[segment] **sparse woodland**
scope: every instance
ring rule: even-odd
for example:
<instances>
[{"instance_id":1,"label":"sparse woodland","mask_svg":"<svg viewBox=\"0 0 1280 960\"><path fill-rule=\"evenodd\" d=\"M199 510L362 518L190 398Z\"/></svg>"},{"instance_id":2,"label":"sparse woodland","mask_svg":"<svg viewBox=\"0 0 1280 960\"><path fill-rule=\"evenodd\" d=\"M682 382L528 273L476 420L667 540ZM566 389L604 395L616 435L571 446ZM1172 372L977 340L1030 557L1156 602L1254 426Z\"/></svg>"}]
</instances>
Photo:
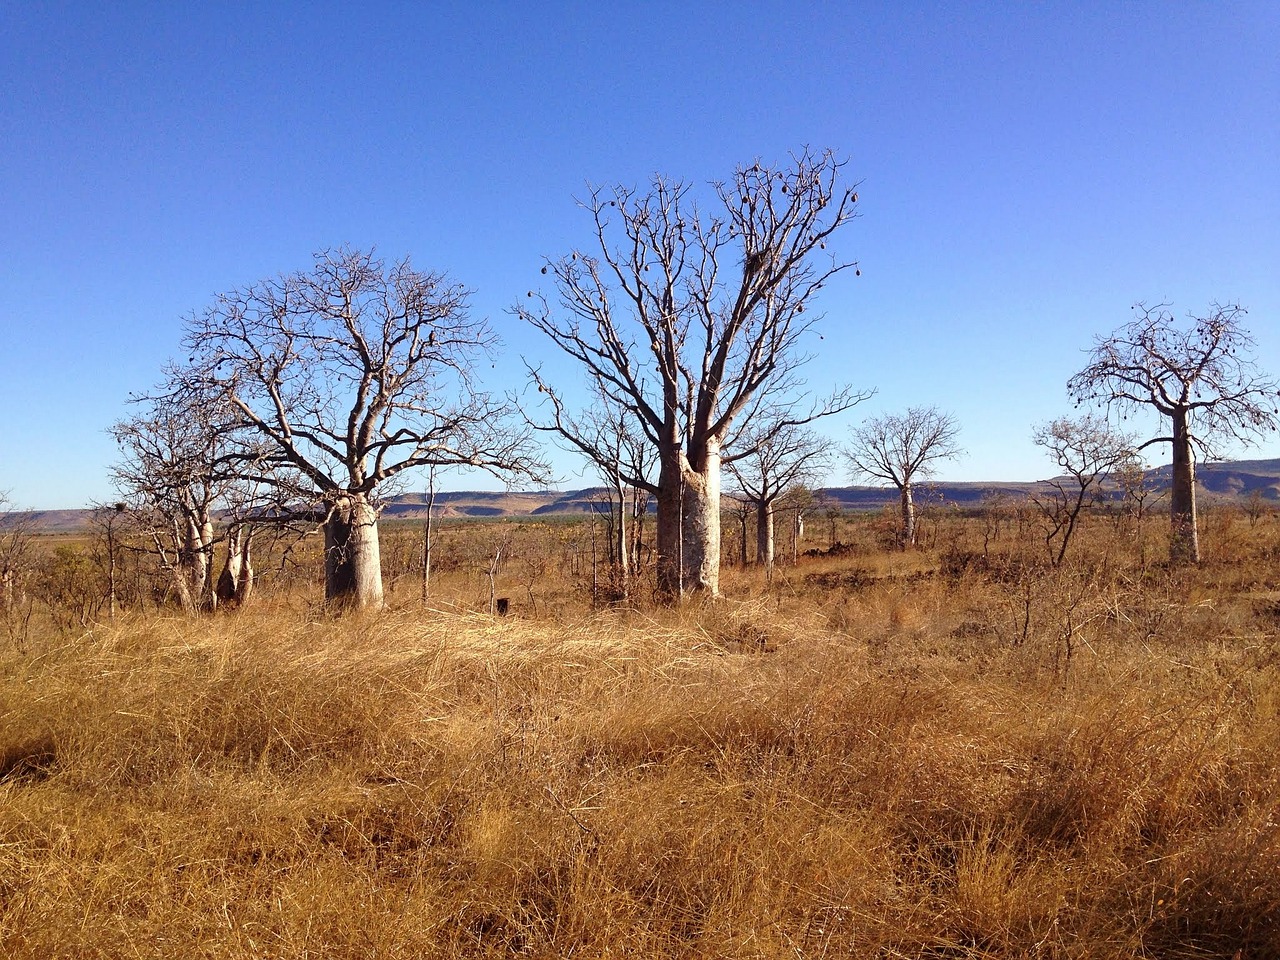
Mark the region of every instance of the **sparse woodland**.
<instances>
[{"instance_id":1,"label":"sparse woodland","mask_svg":"<svg viewBox=\"0 0 1280 960\"><path fill-rule=\"evenodd\" d=\"M427 608L421 600L419 524L383 531L390 606L378 615L335 617L326 611L317 558L263 549L259 593L245 608L196 618L140 598L133 554L121 562L117 619L86 601L103 590L99 545L36 539L26 601L7 606L0 715L0 953L7 957L993 957L1277 957L1280 946L1280 520L1268 510L1211 509L1201 534L1206 560L1193 568L1166 565L1167 518L1091 511L1061 564L1054 565L1035 506L995 502L977 513L929 506L920 512L918 550L900 551L897 509L811 525L798 565L726 567L723 600L675 607L644 600L592 607L591 523L441 523ZM495 589L512 600L509 617L488 614L489 574L497 545L505 545ZM596 521L596 558L608 542Z\"/></svg>"},{"instance_id":2,"label":"sparse woodland","mask_svg":"<svg viewBox=\"0 0 1280 960\"><path fill-rule=\"evenodd\" d=\"M1263 494L1196 508L1194 452L1275 427L1275 384L1252 367L1239 307L1223 308L1183 336L1160 306L1096 346L1071 395L1109 410L1148 406L1173 423L1168 436L1132 438L1099 412L1038 427L1037 439L1065 473L1035 498L992 497L976 508L937 502L920 483L931 460L955 456L959 424L933 407L871 421L845 456L873 476L881 449L902 502L881 512L844 513L804 487L824 455L820 422L871 395L847 386L815 399L802 391L796 342L819 319L809 298L857 263L821 253L858 202L835 157L807 152L783 170L753 165L711 191L726 210L702 213L683 184L656 179L651 192L596 191L586 204L596 249L548 262L555 297L531 291L517 311L583 367L599 408L580 415L544 371L529 371L546 406L528 410L479 383L474 360L497 345L455 280L347 249L317 256L316 269L227 294L187 322L188 364L174 366L121 424L120 502L98 506L86 531L43 535L17 512L0 518L0 958L908 958L1280 958L1280 517ZM588 517L386 522L377 498L401 473L467 464L526 479L546 474L534 437L549 433L597 464L608 493ZM1172 510L1135 457L1134 444L1170 444L1176 465ZM721 498L722 461L742 496Z\"/></svg>"}]
</instances>

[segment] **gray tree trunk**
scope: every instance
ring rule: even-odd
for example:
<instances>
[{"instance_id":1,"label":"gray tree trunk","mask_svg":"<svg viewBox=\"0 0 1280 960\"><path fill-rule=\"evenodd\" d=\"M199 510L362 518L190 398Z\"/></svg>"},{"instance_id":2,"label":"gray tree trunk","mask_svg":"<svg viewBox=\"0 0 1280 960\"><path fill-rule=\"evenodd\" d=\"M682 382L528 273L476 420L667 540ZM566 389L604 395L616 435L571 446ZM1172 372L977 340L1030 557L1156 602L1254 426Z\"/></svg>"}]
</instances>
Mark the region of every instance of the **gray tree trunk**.
<instances>
[{"instance_id":1,"label":"gray tree trunk","mask_svg":"<svg viewBox=\"0 0 1280 960\"><path fill-rule=\"evenodd\" d=\"M763 500L756 503L756 549L757 563L764 567L767 579L771 579L774 567L775 557L775 515L772 501Z\"/></svg>"},{"instance_id":2,"label":"gray tree trunk","mask_svg":"<svg viewBox=\"0 0 1280 960\"><path fill-rule=\"evenodd\" d=\"M903 484L900 489L902 523L900 536L902 549L907 549L915 545L917 537L916 520L916 510L913 498L912 486L909 482Z\"/></svg>"},{"instance_id":3,"label":"gray tree trunk","mask_svg":"<svg viewBox=\"0 0 1280 960\"><path fill-rule=\"evenodd\" d=\"M617 498L618 517L615 532L615 547L619 580L618 586L624 599L629 596L630 565L628 535L628 529L626 521L627 507L625 486L620 473L615 472L613 478L614 488Z\"/></svg>"},{"instance_id":4,"label":"gray tree trunk","mask_svg":"<svg viewBox=\"0 0 1280 960\"><path fill-rule=\"evenodd\" d=\"M383 589L376 510L363 495L353 494L342 497L332 504L329 518L324 525L325 547L325 602L333 608L380 609L383 604Z\"/></svg>"},{"instance_id":5,"label":"gray tree trunk","mask_svg":"<svg viewBox=\"0 0 1280 960\"><path fill-rule=\"evenodd\" d=\"M1200 549L1198 540L1194 460L1186 411L1175 410L1173 417L1171 514L1171 534L1170 559L1173 564L1195 564L1200 562Z\"/></svg>"},{"instance_id":6,"label":"gray tree trunk","mask_svg":"<svg viewBox=\"0 0 1280 960\"><path fill-rule=\"evenodd\" d=\"M701 471L691 465L681 452L664 458L660 469L657 524L658 592L665 597L679 599L689 592L703 592L718 596L721 548L720 507L720 453L718 443L713 443L704 455Z\"/></svg>"},{"instance_id":7,"label":"gray tree trunk","mask_svg":"<svg viewBox=\"0 0 1280 960\"><path fill-rule=\"evenodd\" d=\"M682 574L683 480L682 455L678 452L673 455L663 457L660 469L656 527L657 575L658 594L669 599L679 599L682 595Z\"/></svg>"},{"instance_id":8,"label":"gray tree trunk","mask_svg":"<svg viewBox=\"0 0 1280 960\"><path fill-rule=\"evenodd\" d=\"M683 589L717 596L719 592L719 575L721 556L721 464L719 443L710 442L700 470L691 470L685 475L683 509L684 514L683 539Z\"/></svg>"},{"instance_id":9,"label":"gray tree trunk","mask_svg":"<svg viewBox=\"0 0 1280 960\"><path fill-rule=\"evenodd\" d=\"M213 526L212 521L189 515L185 520L174 576L180 602L186 613L193 614L212 608L214 601L212 588L213 548Z\"/></svg>"},{"instance_id":10,"label":"gray tree trunk","mask_svg":"<svg viewBox=\"0 0 1280 960\"><path fill-rule=\"evenodd\" d=\"M214 594L219 603L228 603L239 606L244 604L252 592L254 573L251 560L251 550L252 532L245 532L238 525L229 531L227 541L227 555Z\"/></svg>"}]
</instances>

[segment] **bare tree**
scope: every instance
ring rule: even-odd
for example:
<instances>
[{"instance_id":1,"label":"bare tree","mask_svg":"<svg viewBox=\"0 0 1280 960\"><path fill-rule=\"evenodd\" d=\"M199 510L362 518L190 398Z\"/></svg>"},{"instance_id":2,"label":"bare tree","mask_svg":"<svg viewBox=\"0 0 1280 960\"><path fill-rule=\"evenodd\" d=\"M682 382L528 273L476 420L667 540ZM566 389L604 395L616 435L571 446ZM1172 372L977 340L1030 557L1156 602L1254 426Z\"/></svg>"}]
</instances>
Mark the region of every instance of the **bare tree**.
<instances>
[{"instance_id":1,"label":"bare tree","mask_svg":"<svg viewBox=\"0 0 1280 960\"><path fill-rule=\"evenodd\" d=\"M788 491L798 485L809 485L824 478L831 465L831 443L811 429L793 426L775 430L775 421L748 422L733 446L742 446L743 453L726 456L726 465L742 493L742 498L755 511L756 563L763 567L767 579L771 579L775 561L775 516L778 503Z\"/></svg>"},{"instance_id":2,"label":"bare tree","mask_svg":"<svg viewBox=\"0 0 1280 960\"><path fill-rule=\"evenodd\" d=\"M31 547L35 534L34 514L14 511L7 493L0 491L0 614L7 619L11 613L18 605L22 595L22 580L27 571Z\"/></svg>"},{"instance_id":3,"label":"bare tree","mask_svg":"<svg viewBox=\"0 0 1280 960\"><path fill-rule=\"evenodd\" d=\"M1217 443L1232 439L1247 443L1278 426L1277 383L1261 373L1251 357L1255 342L1241 324L1247 311L1235 304L1213 304L1206 317L1189 316L1190 328L1178 328L1167 303L1149 307L1141 302L1135 306L1135 319L1108 336L1096 338L1089 364L1068 381L1068 390L1077 403L1096 401L1124 416L1150 408L1169 421L1170 432L1147 439L1138 449L1165 442L1172 446L1171 536L1170 559L1175 563L1199 563L1200 553L1197 522L1194 463L1197 448L1205 458L1214 459Z\"/></svg>"},{"instance_id":4,"label":"bare tree","mask_svg":"<svg viewBox=\"0 0 1280 960\"><path fill-rule=\"evenodd\" d=\"M523 431L509 427L506 407L476 388L473 366L496 346L496 337L485 322L469 318L467 291L442 274L417 272L407 260L388 265L369 252L341 249L317 254L313 268L225 294L187 323L186 344L192 352L190 375L228 402L246 431L268 445L267 464L294 470L303 482L300 506L313 505L322 522L325 539L325 600L336 607L378 608L384 601L377 522L380 490L407 470L435 465L462 465L534 475L540 471Z\"/></svg>"},{"instance_id":5,"label":"bare tree","mask_svg":"<svg viewBox=\"0 0 1280 960\"><path fill-rule=\"evenodd\" d=\"M805 151L783 168L758 163L737 169L729 182L714 184L717 212L706 216L696 207L689 184L654 177L645 193L624 187L592 190L583 205L593 220L595 253L578 252L548 263L559 297L557 312L535 291L515 311L581 366L597 390L630 415L658 456L658 582L660 593L671 598L690 590L718 593L720 553L720 478L722 451L736 420L764 395L792 393L800 363L799 342L817 318L808 308L825 281L857 264L819 256L831 235L854 218L857 197L852 187L839 187L844 164L832 154Z\"/></svg>"},{"instance_id":6,"label":"bare tree","mask_svg":"<svg viewBox=\"0 0 1280 960\"><path fill-rule=\"evenodd\" d=\"M170 576L182 607L190 613L214 608L219 599L243 599L248 586L225 593L214 574L217 514L235 517L235 508L246 500L243 479L249 464L257 462L263 453L238 443L231 408L220 397L203 392L178 369L169 368L165 381L152 394L134 398L135 414L110 428L121 452L112 472L115 485L123 498L117 513L129 508L129 525L152 545L150 550ZM222 575L238 582L247 562L249 538L237 534Z\"/></svg>"},{"instance_id":7,"label":"bare tree","mask_svg":"<svg viewBox=\"0 0 1280 960\"><path fill-rule=\"evenodd\" d=\"M609 395L597 389L596 403L583 414L575 416L567 412L561 399L543 380L538 370L529 367L529 372L540 393L546 395L549 419L541 421L524 411L525 422L534 430L550 434L563 446L585 458L595 467L610 493L610 554L614 567L616 583L623 599L629 596L632 568L637 561L641 503L647 504L647 495L657 495L658 486L653 476L654 452L630 410L615 403Z\"/></svg>"},{"instance_id":8,"label":"bare tree","mask_svg":"<svg viewBox=\"0 0 1280 960\"><path fill-rule=\"evenodd\" d=\"M889 482L899 491L901 521L898 542L904 550L916 544L917 534L913 485L933 474L939 462L955 458L962 452L956 441L960 429L954 417L934 407L911 407L902 415L893 414L871 419L855 430L844 453L855 474L877 481Z\"/></svg>"},{"instance_id":9,"label":"bare tree","mask_svg":"<svg viewBox=\"0 0 1280 960\"><path fill-rule=\"evenodd\" d=\"M1033 501L1047 522L1045 541L1051 552L1057 540L1057 551L1052 554L1055 567L1061 565L1082 512L1098 500L1102 492L1102 480L1129 462L1133 455L1133 438L1113 431L1104 418L1088 415L1078 419L1061 418L1036 427L1032 441L1045 449L1064 474L1042 482L1041 491L1033 495Z\"/></svg>"},{"instance_id":10,"label":"bare tree","mask_svg":"<svg viewBox=\"0 0 1280 960\"><path fill-rule=\"evenodd\" d=\"M777 506L789 513L791 520L790 525L790 541L791 563L793 567L798 563L799 545L804 538L805 530L805 519L818 503L813 490L805 484L796 484L783 495Z\"/></svg>"}]
</instances>

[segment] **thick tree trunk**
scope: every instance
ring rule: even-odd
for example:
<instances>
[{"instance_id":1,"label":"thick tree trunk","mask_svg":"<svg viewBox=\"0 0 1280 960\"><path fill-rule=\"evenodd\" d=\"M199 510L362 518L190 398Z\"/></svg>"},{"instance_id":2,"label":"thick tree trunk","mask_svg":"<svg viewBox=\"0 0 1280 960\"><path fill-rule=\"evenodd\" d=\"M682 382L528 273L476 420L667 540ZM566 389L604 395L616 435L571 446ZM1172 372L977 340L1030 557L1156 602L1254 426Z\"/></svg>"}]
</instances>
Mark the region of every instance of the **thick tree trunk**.
<instances>
[{"instance_id":1,"label":"thick tree trunk","mask_svg":"<svg viewBox=\"0 0 1280 960\"><path fill-rule=\"evenodd\" d=\"M756 549L757 563L764 567L767 579L771 579L775 560L775 515L772 501L763 500L756 503Z\"/></svg>"},{"instance_id":2,"label":"thick tree trunk","mask_svg":"<svg viewBox=\"0 0 1280 960\"><path fill-rule=\"evenodd\" d=\"M253 531L245 532L240 548L240 569L236 580L235 593L235 602L237 606L242 606L248 602L253 591L255 572L252 564L251 547Z\"/></svg>"},{"instance_id":3,"label":"thick tree trunk","mask_svg":"<svg viewBox=\"0 0 1280 960\"><path fill-rule=\"evenodd\" d=\"M916 526L916 510L913 498L912 487L911 483L904 483L900 489L901 511L901 518L902 522L900 536L901 545L903 549L908 549L916 544L917 535Z\"/></svg>"},{"instance_id":4,"label":"thick tree trunk","mask_svg":"<svg viewBox=\"0 0 1280 960\"><path fill-rule=\"evenodd\" d=\"M1173 417L1171 516L1171 534L1170 559L1173 564L1195 564L1200 562L1195 491L1194 460L1186 411L1175 410Z\"/></svg>"},{"instance_id":5,"label":"thick tree trunk","mask_svg":"<svg viewBox=\"0 0 1280 960\"><path fill-rule=\"evenodd\" d=\"M693 469L682 453L664 458L660 469L657 525L658 593L669 600L681 599L686 592L696 591L719 595L720 537L720 448L716 445L703 456L703 471Z\"/></svg>"},{"instance_id":6,"label":"thick tree trunk","mask_svg":"<svg viewBox=\"0 0 1280 960\"><path fill-rule=\"evenodd\" d=\"M211 521L189 516L186 517L174 575L181 605L187 613L194 614L212 607L214 602L211 579L213 559L213 525Z\"/></svg>"},{"instance_id":7,"label":"thick tree trunk","mask_svg":"<svg viewBox=\"0 0 1280 960\"><path fill-rule=\"evenodd\" d=\"M383 604L383 589L376 510L363 495L350 495L341 498L331 505L330 514L324 525L325 547L325 602L336 609L380 609Z\"/></svg>"},{"instance_id":8,"label":"thick tree trunk","mask_svg":"<svg viewBox=\"0 0 1280 960\"><path fill-rule=\"evenodd\" d=\"M676 600L681 597L682 569L683 484L682 455L678 453L663 457L661 462L657 500L656 537L657 563L657 587L659 595L668 600Z\"/></svg>"},{"instance_id":9,"label":"thick tree trunk","mask_svg":"<svg viewBox=\"0 0 1280 960\"><path fill-rule=\"evenodd\" d=\"M251 561L251 551L252 531L245 532L238 526L228 532L226 559L215 589L215 596L218 602L239 606L244 604L252 592L254 573Z\"/></svg>"},{"instance_id":10,"label":"thick tree trunk","mask_svg":"<svg viewBox=\"0 0 1280 960\"><path fill-rule=\"evenodd\" d=\"M709 443L700 470L691 470L685 475L684 492L683 561L684 589L714 596L719 595L719 576L721 553L721 513L720 478L721 466L719 443Z\"/></svg>"}]
</instances>

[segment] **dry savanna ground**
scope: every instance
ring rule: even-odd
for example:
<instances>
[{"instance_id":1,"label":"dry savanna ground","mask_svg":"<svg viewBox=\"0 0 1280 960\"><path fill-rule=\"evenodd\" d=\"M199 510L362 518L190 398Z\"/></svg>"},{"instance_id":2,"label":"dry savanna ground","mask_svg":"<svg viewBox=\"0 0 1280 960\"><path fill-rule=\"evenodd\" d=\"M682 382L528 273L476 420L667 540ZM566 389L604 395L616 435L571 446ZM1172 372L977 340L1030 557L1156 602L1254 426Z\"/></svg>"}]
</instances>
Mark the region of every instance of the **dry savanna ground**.
<instances>
[{"instance_id":1,"label":"dry savanna ground","mask_svg":"<svg viewBox=\"0 0 1280 960\"><path fill-rule=\"evenodd\" d=\"M870 524L852 551L782 567L767 589L755 571L726 570L726 599L710 605L589 609L567 563L553 557L534 578L510 568L513 617L489 617L482 569L442 571L428 608L406 574L389 611L376 617L330 619L314 605L314 587L264 588L246 610L192 621L154 607L80 625L37 618L0 650L0 955L7 958L816 957L1280 958L1280 523L1235 517L1206 521L1207 563L1187 573L1161 567L1157 527L1149 544L1105 520L1092 522L1062 569L1044 566L1035 531L995 530L974 517L935 529L926 548L908 555L879 550Z\"/></svg>"}]
</instances>

